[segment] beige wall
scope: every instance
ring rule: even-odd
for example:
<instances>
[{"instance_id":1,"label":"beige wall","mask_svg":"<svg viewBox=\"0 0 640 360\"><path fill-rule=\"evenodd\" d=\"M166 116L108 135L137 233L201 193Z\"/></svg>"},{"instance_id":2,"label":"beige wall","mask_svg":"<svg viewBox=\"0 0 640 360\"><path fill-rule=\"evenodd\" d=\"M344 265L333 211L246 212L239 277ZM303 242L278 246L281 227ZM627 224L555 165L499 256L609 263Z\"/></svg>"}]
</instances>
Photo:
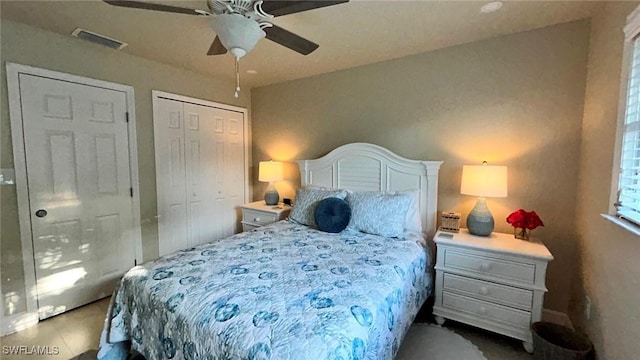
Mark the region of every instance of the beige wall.
<instances>
[{"instance_id":1,"label":"beige wall","mask_svg":"<svg viewBox=\"0 0 640 360\"><path fill-rule=\"evenodd\" d=\"M0 168L13 168L13 159L7 99L7 89L5 69L6 62L12 62L134 86L135 93L137 122L139 173L141 181L140 192L144 260L155 259L158 255L157 224L155 219L156 211L155 166L153 136L151 90L160 90L193 97L246 107L250 106L250 95L245 91L238 100L233 97L234 83L213 78L150 61L106 48L76 38L56 34L2 19L1 24L1 59L0 82L1 86L0 135ZM3 298L11 302L14 313L25 310L24 279L18 223L16 194L14 186L1 186L0 190L1 202L0 222L1 227L0 240L1 266ZM10 306L5 304L6 314Z\"/></svg>"},{"instance_id":2,"label":"beige wall","mask_svg":"<svg viewBox=\"0 0 640 360\"><path fill-rule=\"evenodd\" d=\"M636 359L640 353L640 258L640 238L603 219L600 214L608 211L619 96L623 46L623 27L627 16L638 3L634 2L617 2L607 4L603 11L598 12L592 19L591 38L583 124L579 185L576 216L576 227L580 244L580 254L583 282L577 282L571 308L573 322L584 328L594 342L601 359ZM592 300L591 317L588 321L583 314L583 297L586 293Z\"/></svg>"},{"instance_id":3,"label":"beige wall","mask_svg":"<svg viewBox=\"0 0 640 360\"><path fill-rule=\"evenodd\" d=\"M510 227L501 220L511 211L521 207L536 210L547 224L533 233L548 245L556 258L549 268L546 307L571 313L573 321L586 330L594 342L602 359L630 359L640 352L640 292L639 239L599 217L608 208L622 53L622 29L625 17L637 3L616 3L608 5L588 23L581 21L493 39L252 90L254 163L270 158L287 161L317 157L342 144L357 141L377 143L409 158L444 160L440 179L439 210L456 210L466 215L474 204L473 198L459 195L461 166L486 160L509 166L509 198L489 200L499 231L510 232ZM82 41L3 20L1 25L0 168L13 168L4 62L9 61L125 84L135 87L140 169L145 260L157 256L156 206L150 90L157 89L247 107L251 101L247 95L235 100L229 90L232 84L109 50ZM5 185L0 188L0 246L3 295L14 293L16 312L24 308L24 291L15 189ZM296 166L290 165L287 181L277 184L282 195L291 197L299 182ZM582 295L589 294L593 303L591 320L582 317ZM581 266L582 282L572 282L576 263ZM265 187L254 178L257 199ZM568 295L572 284L576 284L571 302Z\"/></svg>"},{"instance_id":4,"label":"beige wall","mask_svg":"<svg viewBox=\"0 0 640 360\"><path fill-rule=\"evenodd\" d=\"M556 258L550 265L548 276L549 293L545 300L546 307L566 312L575 261L575 238L574 217L589 33L589 22L579 21L359 67L347 70L259 88L252 90L253 152L254 166L259 161L269 159L288 161L322 156L335 147L349 142L370 142L386 147L400 155L413 159L444 160L440 175L438 210L455 210L467 215L476 199L459 194L462 164L479 164L482 160L509 166L509 197L488 200L500 232L511 232L512 228L504 220L511 211L521 208L538 211L547 226L535 230L533 234L546 243ZM283 196L292 196L299 183L296 166L292 165L287 181L276 184ZM265 187L254 176L255 198L260 197Z\"/></svg>"}]
</instances>

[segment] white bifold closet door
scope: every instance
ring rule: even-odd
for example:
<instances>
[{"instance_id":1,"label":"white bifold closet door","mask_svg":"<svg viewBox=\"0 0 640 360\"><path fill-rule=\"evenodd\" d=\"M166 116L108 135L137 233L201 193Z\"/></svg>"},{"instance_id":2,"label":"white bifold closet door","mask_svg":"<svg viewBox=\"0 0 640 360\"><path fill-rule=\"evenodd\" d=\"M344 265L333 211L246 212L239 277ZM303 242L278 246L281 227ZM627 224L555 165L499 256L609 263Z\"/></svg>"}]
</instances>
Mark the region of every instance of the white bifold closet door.
<instances>
[{"instance_id":1,"label":"white bifold closet door","mask_svg":"<svg viewBox=\"0 0 640 360\"><path fill-rule=\"evenodd\" d=\"M238 232L239 216L238 207L245 202L245 172L244 113L211 106L207 106L159 97L154 100L154 133L155 143L159 246L160 256L182 249L223 238Z\"/></svg>"}]
</instances>

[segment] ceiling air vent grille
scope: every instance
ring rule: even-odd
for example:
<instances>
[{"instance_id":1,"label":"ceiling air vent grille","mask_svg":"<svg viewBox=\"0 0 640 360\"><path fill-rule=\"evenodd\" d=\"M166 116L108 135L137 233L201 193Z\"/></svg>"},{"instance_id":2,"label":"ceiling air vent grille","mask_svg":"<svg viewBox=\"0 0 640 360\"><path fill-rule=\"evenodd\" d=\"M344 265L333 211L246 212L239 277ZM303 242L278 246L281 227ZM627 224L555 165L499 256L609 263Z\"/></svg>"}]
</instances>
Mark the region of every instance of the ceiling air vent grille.
<instances>
[{"instance_id":1,"label":"ceiling air vent grille","mask_svg":"<svg viewBox=\"0 0 640 360\"><path fill-rule=\"evenodd\" d=\"M99 34L80 28L76 28L72 33L73 36L104 46L119 50L127 46L128 44L124 42Z\"/></svg>"}]
</instances>

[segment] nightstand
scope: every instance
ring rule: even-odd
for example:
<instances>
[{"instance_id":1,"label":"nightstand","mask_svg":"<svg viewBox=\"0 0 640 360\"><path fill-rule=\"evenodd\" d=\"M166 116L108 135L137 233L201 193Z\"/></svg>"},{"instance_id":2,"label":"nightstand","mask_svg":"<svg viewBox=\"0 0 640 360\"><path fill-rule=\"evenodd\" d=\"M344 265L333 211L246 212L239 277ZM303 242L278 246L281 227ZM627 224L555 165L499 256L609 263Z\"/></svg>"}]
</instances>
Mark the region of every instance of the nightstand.
<instances>
[{"instance_id":1,"label":"nightstand","mask_svg":"<svg viewBox=\"0 0 640 360\"><path fill-rule=\"evenodd\" d=\"M458 233L437 232L434 238L437 248L435 304L433 310L437 323L441 325L447 318L522 340L524 348L529 353L533 352L532 336L530 327L533 322L540 321L544 295L547 290L545 283L546 267L553 256L542 243L515 239L512 234L493 233L488 237L471 236L465 228Z\"/></svg>"},{"instance_id":2,"label":"nightstand","mask_svg":"<svg viewBox=\"0 0 640 360\"><path fill-rule=\"evenodd\" d=\"M266 205L264 200L254 202L245 204L241 206L242 210L242 221L243 231L247 231L285 219L289 214L291 207L283 204L273 205Z\"/></svg>"}]
</instances>

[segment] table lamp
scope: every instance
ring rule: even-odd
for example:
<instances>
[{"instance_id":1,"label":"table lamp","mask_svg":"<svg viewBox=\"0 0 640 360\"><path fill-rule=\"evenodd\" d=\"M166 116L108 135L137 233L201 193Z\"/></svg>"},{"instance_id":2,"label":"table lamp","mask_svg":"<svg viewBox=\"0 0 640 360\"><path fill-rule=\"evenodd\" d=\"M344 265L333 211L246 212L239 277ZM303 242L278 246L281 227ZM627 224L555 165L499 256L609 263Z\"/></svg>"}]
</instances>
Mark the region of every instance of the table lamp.
<instances>
[{"instance_id":1,"label":"table lamp","mask_svg":"<svg viewBox=\"0 0 640 360\"><path fill-rule=\"evenodd\" d=\"M274 185L274 182L283 180L283 166L282 162L266 161L259 162L259 181L264 182L270 182L266 190L264 197L266 205L277 205L279 201L279 195Z\"/></svg>"},{"instance_id":2,"label":"table lamp","mask_svg":"<svg viewBox=\"0 0 640 360\"><path fill-rule=\"evenodd\" d=\"M460 194L478 196L478 199L474 207L467 217L467 227L470 234L481 236L489 236L493 230L495 223L492 215L487 205L486 197L507 197L507 166L489 166L486 161L481 165L464 165L463 168Z\"/></svg>"}]
</instances>

